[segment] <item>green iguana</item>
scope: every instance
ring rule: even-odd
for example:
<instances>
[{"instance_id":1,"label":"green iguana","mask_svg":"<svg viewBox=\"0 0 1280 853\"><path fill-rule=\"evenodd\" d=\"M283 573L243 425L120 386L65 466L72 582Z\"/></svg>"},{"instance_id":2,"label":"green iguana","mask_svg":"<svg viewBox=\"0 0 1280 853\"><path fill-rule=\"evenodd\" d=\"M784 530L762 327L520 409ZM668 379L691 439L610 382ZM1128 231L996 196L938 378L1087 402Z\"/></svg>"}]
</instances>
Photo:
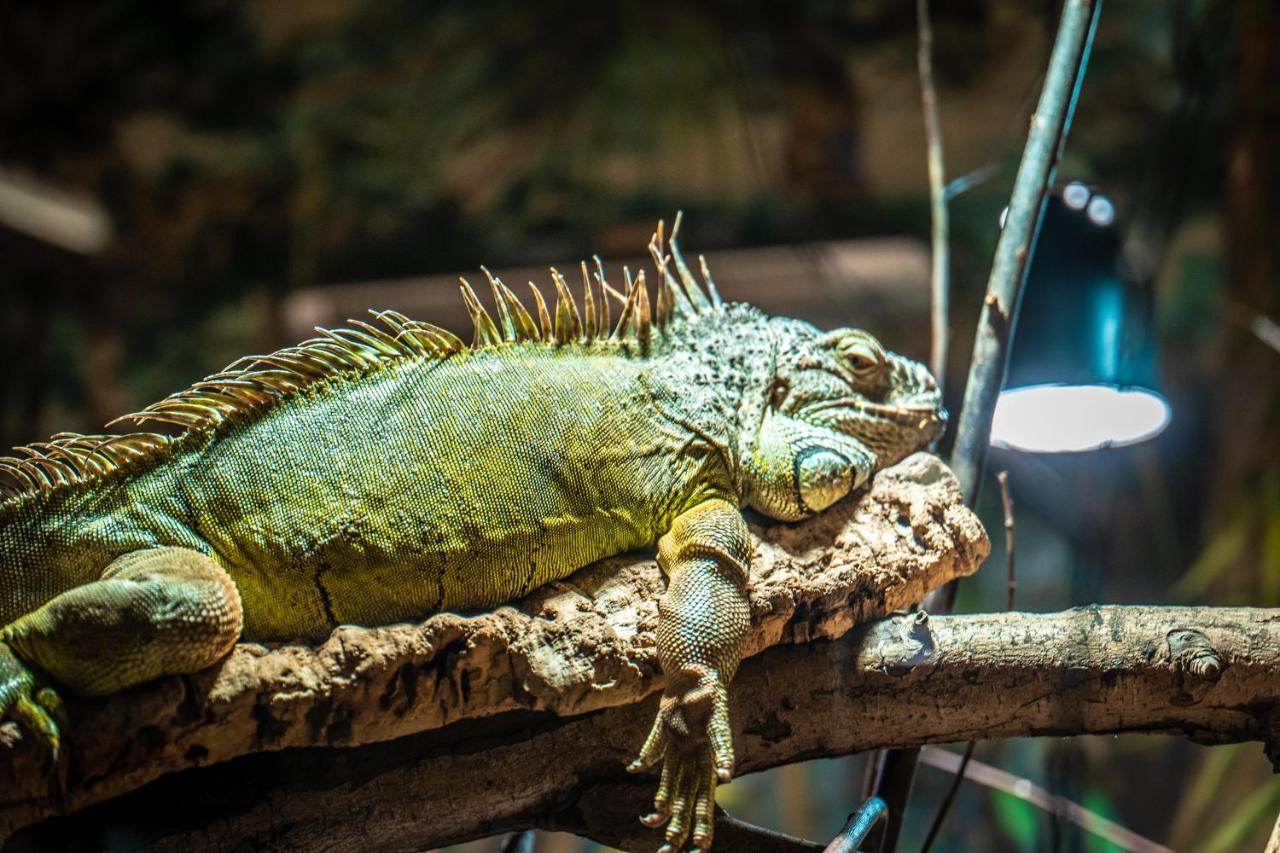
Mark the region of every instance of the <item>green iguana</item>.
<instances>
[{"instance_id":1,"label":"green iguana","mask_svg":"<svg viewBox=\"0 0 1280 853\"><path fill-rule=\"evenodd\" d=\"M581 313L562 275L551 270L558 298L553 313L533 287L533 314L486 269L497 311L490 315L464 279L461 291L476 329L470 347L444 329L389 311L267 356L252 356L123 420L176 424L179 434L59 435L0 460L11 481L0 514L0 710L58 750L56 685L80 696L104 695L163 675L196 671L220 661L238 641L320 641L340 624L384 625L447 610L475 611L507 602L605 556L655 545L669 585L658 610L657 651L667 682L657 719L631 770L662 766L650 825L667 824L665 850L710 846L715 790L735 765L726 700L748 623L750 537L739 508L749 506L777 520L798 520L829 507L881 469L926 444L945 423L936 385L922 365L887 352L866 331L829 331L720 300L705 264L698 283L678 250L678 216L666 252L661 223L650 246L660 277L653 311L642 273L620 293L608 284L598 258L593 281L584 262ZM610 323L610 297L622 302L617 325Z\"/></svg>"}]
</instances>

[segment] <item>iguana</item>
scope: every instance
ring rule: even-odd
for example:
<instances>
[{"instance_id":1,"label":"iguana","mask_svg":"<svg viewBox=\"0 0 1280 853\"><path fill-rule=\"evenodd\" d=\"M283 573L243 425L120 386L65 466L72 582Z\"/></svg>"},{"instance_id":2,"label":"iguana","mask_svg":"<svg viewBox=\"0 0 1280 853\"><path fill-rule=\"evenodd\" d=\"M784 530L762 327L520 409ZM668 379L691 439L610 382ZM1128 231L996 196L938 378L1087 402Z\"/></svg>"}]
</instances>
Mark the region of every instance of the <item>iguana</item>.
<instances>
[{"instance_id":1,"label":"iguana","mask_svg":"<svg viewBox=\"0 0 1280 853\"><path fill-rule=\"evenodd\" d=\"M656 652L667 683L656 720L631 770L662 769L649 826L667 825L664 850L711 845L715 785L729 779L734 762L726 699L748 625L749 535L740 507L788 522L819 512L934 437L945 422L936 385L923 365L885 351L870 333L846 328L830 332L721 300L703 259L698 283L679 251L677 219L666 244L660 224L650 246L659 278L653 310L643 272L614 290L597 257L593 276L584 262L582 310L554 268L555 309L532 287L533 312L485 269L496 309L490 314L464 278L461 291L475 328L470 346L442 328L388 311L266 356L251 356L122 420L176 425L177 434L57 435L0 460L10 480L0 515L0 717L11 717L58 750L58 687L86 697L106 694L167 674L192 672L217 663L239 641L321 641L340 624L383 625L446 610L474 611L499 605L610 554L654 546L669 586L659 605ZM619 321L611 323L610 299L621 303Z\"/></svg>"}]
</instances>

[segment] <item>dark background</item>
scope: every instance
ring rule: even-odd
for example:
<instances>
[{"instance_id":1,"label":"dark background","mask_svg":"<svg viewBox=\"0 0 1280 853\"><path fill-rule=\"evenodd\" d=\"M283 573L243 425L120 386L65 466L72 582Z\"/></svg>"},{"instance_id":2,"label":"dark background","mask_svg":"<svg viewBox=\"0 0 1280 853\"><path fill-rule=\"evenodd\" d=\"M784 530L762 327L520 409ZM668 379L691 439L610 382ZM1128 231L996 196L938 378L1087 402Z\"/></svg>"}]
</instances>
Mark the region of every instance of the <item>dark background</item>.
<instances>
[{"instance_id":1,"label":"dark background","mask_svg":"<svg viewBox=\"0 0 1280 853\"><path fill-rule=\"evenodd\" d=\"M63 430L91 431L246 354L295 342L311 320L333 323L365 307L393 307L449 325L460 322L451 273L572 261L592 253L638 258L655 220L685 209L685 248L711 253L723 294L825 323L866 326L899 352L928 355L928 204L912 3L880 2L535 4L322 0L159 3L117 2L0 3L0 439L13 446ZM1280 84L1280 8L1264 0L1137 0L1107 5L1060 178L1094 183L1115 199L1135 274L1153 291L1164 386L1175 417L1158 441L1059 460L993 454L991 468L1010 468L1018 507L1020 608L1043 611L1086 602L1280 605L1280 393L1280 290ZM935 4L936 66L949 178L986 168L988 177L952 202L954 347L948 373L948 406L955 412L988 264L1057 18L1057 4L956 0ZM1259 849L1280 806L1280 790L1256 745L1203 749L1166 737L982 743L978 758L1032 779L1177 850ZM721 802L741 817L820 840L831 837L858 796L859 758L787 767L724 787ZM1098 850L1106 845L1009 797L966 784L937 849ZM995 610L1005 606L1000 542L986 570L961 589L961 610ZM917 847L947 777L923 767L903 849ZM1001 529L991 487L981 509L993 535ZM577 850L577 840L543 835L539 850ZM776 246L768 270L742 249Z\"/></svg>"}]
</instances>

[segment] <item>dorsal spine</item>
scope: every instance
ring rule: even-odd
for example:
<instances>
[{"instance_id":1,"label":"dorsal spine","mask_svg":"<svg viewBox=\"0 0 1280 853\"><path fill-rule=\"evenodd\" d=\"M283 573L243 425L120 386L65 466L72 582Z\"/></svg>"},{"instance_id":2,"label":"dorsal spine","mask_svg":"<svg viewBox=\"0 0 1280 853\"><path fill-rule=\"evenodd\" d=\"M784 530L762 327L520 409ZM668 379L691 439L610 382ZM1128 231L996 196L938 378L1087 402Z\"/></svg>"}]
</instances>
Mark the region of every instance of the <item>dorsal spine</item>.
<instances>
[{"instance_id":1,"label":"dorsal spine","mask_svg":"<svg viewBox=\"0 0 1280 853\"><path fill-rule=\"evenodd\" d=\"M259 412L320 383L363 376L381 368L411 359L438 359L456 354L530 342L559 346L600 341L636 342L644 353L656 331L661 335L676 318L717 310L722 304L703 257L699 256L703 282L694 279L680 251L677 238L682 216L678 212L664 251L664 223L660 221L648 247L658 271L658 295L652 311L643 270L633 278L627 269L622 293L609 284L601 258L594 257L594 273L582 262L583 313L565 279L554 267L550 271L557 298L553 315L537 286L530 282L538 322L512 291L486 268L481 267L492 291L497 321L487 310L466 278L460 279L462 296L474 326L471 347L444 328L409 318L393 310L370 311L376 323L350 319L350 327L333 330L317 327L317 337L267 355L241 357L223 370L136 412L119 417L107 424L154 422L181 428L176 437L154 432L103 435L57 434L49 440L15 448L13 456L0 457L0 505L26 496L98 480L134 463L158 458L189 438L209 435L228 420ZM611 327L610 299L621 304L618 322Z\"/></svg>"}]
</instances>

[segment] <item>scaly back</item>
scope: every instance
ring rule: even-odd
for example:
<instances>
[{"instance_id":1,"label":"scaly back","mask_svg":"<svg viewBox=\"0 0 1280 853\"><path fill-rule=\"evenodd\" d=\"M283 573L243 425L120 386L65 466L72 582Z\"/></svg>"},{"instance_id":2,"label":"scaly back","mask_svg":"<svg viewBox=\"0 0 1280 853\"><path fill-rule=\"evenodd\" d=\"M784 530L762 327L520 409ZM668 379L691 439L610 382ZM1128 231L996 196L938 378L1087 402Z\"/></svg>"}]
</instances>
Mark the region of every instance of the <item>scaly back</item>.
<instances>
[{"instance_id":1,"label":"scaly back","mask_svg":"<svg viewBox=\"0 0 1280 853\"><path fill-rule=\"evenodd\" d=\"M557 296L553 315L537 286L530 282L534 308L532 313L505 284L482 267L494 297L496 320L482 304L466 278L460 279L462 296L474 326L471 346L440 326L410 319L395 311L371 311L375 323L350 319L351 328L332 330L317 327L318 336L267 355L245 356L218 372L135 413L116 418L107 427L124 422L169 424L181 430L175 435L152 432L92 435L60 432L49 440L15 448L15 455L0 458L0 509L165 463L182 449L210 439L222 431L262 418L282 401L332 383L353 382L384 368L410 360L443 359L465 352L524 344L560 346L613 344L637 348L640 354L648 354L655 331L663 336L674 320L719 308L722 303L703 257L699 256L703 282L696 281L679 250L677 235L682 217L677 214L665 254L661 220L648 246L661 280L652 311L643 270L634 279L625 267L622 293L607 283L603 262L595 256L593 272L582 262L583 307L581 311L564 278L554 267L550 270ZM611 323L610 298L621 304L618 323Z\"/></svg>"}]
</instances>

